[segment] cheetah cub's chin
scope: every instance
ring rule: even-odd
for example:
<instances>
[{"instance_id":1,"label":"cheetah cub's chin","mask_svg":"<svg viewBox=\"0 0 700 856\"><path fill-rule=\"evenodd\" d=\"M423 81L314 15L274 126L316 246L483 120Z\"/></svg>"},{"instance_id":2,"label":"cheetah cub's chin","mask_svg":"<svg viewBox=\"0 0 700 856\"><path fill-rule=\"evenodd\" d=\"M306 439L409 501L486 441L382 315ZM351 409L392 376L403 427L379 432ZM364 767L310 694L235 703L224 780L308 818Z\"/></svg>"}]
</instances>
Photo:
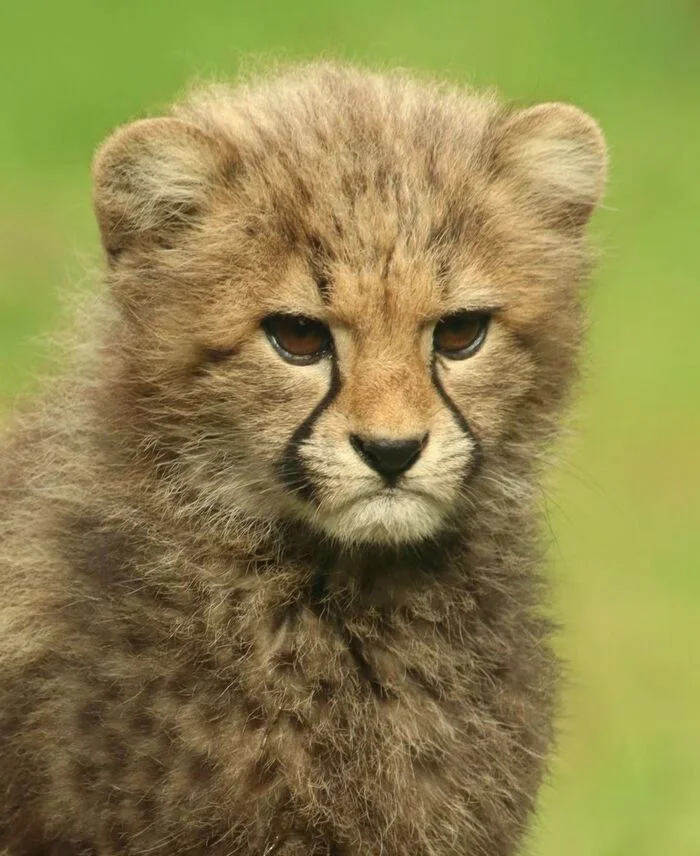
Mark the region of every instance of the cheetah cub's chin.
<instances>
[{"instance_id":1,"label":"cheetah cub's chin","mask_svg":"<svg viewBox=\"0 0 700 856\"><path fill-rule=\"evenodd\" d=\"M316 524L325 532L340 542L357 543L395 544L423 540L435 534L442 527L446 511L431 497L406 489L386 488L368 496L363 496L331 513L318 517Z\"/></svg>"}]
</instances>

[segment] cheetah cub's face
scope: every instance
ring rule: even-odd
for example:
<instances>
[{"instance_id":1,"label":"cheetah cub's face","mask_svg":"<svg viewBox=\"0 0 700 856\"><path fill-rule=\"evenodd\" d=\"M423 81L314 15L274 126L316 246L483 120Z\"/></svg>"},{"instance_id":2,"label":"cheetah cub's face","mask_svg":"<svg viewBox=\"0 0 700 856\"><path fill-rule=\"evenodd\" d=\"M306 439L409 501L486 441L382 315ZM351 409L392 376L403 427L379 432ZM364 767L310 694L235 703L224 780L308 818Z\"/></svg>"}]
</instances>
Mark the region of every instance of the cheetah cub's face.
<instances>
[{"instance_id":1,"label":"cheetah cub's face","mask_svg":"<svg viewBox=\"0 0 700 856\"><path fill-rule=\"evenodd\" d=\"M361 268L332 259L335 251L328 246L306 275L301 267L289 274L306 293L294 299L281 289L278 302L261 321L259 371L278 378L278 388L296 387L293 411L275 415L276 424L285 426L273 467L293 509L334 537L354 541L404 541L423 538L435 532L467 497L470 478L479 467L481 454L477 410L470 401L490 371L483 363L498 353L497 307L494 295L443 283L427 259L412 257L398 235L393 244L376 253L375 263Z\"/></svg>"},{"instance_id":2,"label":"cheetah cub's face","mask_svg":"<svg viewBox=\"0 0 700 856\"><path fill-rule=\"evenodd\" d=\"M509 480L508 457L515 449L542 442L566 388L579 330L578 284L584 273L583 228L601 193L604 167L603 141L594 122L575 108L552 104L513 113L492 100L349 72L329 71L306 81L302 75L261 91L214 91L195 98L172 118L141 121L116 133L99 152L95 168L97 211L110 264L112 287L122 310L124 349L118 373L129 377L143 422L144 446L161 454L174 489L220 518L302 519L336 540L348 543L420 541L468 516L480 499L478 480Z\"/></svg>"}]
</instances>

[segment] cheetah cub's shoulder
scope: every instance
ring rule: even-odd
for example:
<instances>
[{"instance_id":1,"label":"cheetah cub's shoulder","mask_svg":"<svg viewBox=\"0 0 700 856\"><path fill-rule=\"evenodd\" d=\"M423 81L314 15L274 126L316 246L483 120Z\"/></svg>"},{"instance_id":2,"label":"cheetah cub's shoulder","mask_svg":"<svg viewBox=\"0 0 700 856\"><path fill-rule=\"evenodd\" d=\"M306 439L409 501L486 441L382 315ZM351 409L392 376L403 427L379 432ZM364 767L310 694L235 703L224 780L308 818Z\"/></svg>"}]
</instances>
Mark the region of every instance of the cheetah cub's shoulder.
<instances>
[{"instance_id":1,"label":"cheetah cub's shoulder","mask_svg":"<svg viewBox=\"0 0 700 856\"><path fill-rule=\"evenodd\" d=\"M94 165L95 205L106 256L104 293L79 365L3 436L0 462L0 852L14 856L123 856L141 854L246 856L515 854L532 810L550 743L556 671L542 614L536 497L544 451L554 436L576 366L582 327L582 292L588 264L584 229L603 192L605 145L595 121L574 107L551 103L517 111L489 96L343 66L313 65L251 84L200 90L165 117L140 121L118 130L99 150Z\"/></svg>"}]
</instances>

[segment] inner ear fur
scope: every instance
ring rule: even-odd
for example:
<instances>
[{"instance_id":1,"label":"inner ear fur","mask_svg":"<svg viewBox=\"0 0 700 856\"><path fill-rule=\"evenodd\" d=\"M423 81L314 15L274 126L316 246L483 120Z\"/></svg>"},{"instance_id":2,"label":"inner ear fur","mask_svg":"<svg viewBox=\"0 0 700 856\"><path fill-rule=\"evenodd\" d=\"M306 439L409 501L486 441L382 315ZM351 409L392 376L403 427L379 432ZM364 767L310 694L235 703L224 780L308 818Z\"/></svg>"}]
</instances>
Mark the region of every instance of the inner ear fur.
<instances>
[{"instance_id":1,"label":"inner ear fur","mask_svg":"<svg viewBox=\"0 0 700 856\"><path fill-rule=\"evenodd\" d=\"M119 129L99 148L93 163L94 205L105 251L113 263L124 252L149 239L165 243L178 231L195 221L206 205L217 177L221 172L225 158L219 143L192 124L175 118L164 117L140 120Z\"/></svg>"},{"instance_id":2,"label":"inner ear fur","mask_svg":"<svg viewBox=\"0 0 700 856\"><path fill-rule=\"evenodd\" d=\"M498 179L506 183L508 192L535 216L549 226L570 231L581 231L602 199L607 171L607 157L604 137L597 123L586 113L574 106L561 103L545 103L512 113L501 127L496 147L495 166Z\"/></svg>"}]
</instances>

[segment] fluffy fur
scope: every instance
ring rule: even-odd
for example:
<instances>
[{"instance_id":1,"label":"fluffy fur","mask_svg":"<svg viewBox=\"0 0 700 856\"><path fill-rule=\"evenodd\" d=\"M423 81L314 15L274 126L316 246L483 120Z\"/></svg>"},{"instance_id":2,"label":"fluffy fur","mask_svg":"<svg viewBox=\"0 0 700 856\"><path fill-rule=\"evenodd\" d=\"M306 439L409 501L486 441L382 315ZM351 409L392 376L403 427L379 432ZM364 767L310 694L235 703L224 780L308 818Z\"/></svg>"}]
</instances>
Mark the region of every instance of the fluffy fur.
<instances>
[{"instance_id":1,"label":"fluffy fur","mask_svg":"<svg viewBox=\"0 0 700 856\"><path fill-rule=\"evenodd\" d=\"M535 800L550 742L556 671L541 606L537 484L575 368L581 332L581 287L588 269L584 229L602 193L606 156L598 127L575 107L553 104L515 111L491 97L346 67L315 65L247 85L200 90L167 117L136 122L114 133L94 160L95 204L107 257L105 292L79 366L4 436L0 467L0 852L13 856L163 854L390 856L507 856L516 852ZM289 365L260 329L263 318L279 311L323 319L333 333L333 354L312 366ZM429 435L423 454L395 488L387 488L350 445L348 435L394 438ZM439 318L457 310L487 308L494 313L485 344L470 360L447 360L432 354L432 331Z\"/></svg>"}]
</instances>

